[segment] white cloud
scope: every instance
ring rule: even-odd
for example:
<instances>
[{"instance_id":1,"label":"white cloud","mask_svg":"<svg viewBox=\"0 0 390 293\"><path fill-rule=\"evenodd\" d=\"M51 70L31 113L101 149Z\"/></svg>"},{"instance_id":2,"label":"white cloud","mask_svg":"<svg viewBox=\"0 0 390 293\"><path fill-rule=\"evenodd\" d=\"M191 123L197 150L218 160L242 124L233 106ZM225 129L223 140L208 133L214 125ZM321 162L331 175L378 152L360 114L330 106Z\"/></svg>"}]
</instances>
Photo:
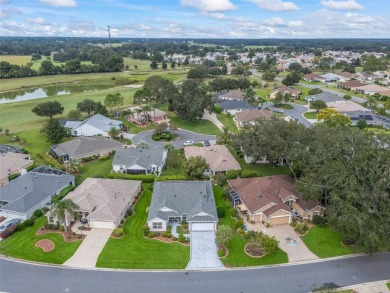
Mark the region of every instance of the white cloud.
<instances>
[{"instance_id":1,"label":"white cloud","mask_svg":"<svg viewBox=\"0 0 390 293\"><path fill-rule=\"evenodd\" d=\"M339 1L333 0L321 0L321 4L325 7L329 9L340 10L361 10L365 8L354 0Z\"/></svg>"},{"instance_id":2,"label":"white cloud","mask_svg":"<svg viewBox=\"0 0 390 293\"><path fill-rule=\"evenodd\" d=\"M262 22L265 24L271 26L284 26L285 24L285 23L282 18L278 17L274 17L267 19Z\"/></svg>"},{"instance_id":3,"label":"white cloud","mask_svg":"<svg viewBox=\"0 0 390 293\"><path fill-rule=\"evenodd\" d=\"M187 7L195 8L201 11L206 12L215 12L228 11L233 10L237 8L233 3L228 0L180 0L180 4Z\"/></svg>"},{"instance_id":4,"label":"white cloud","mask_svg":"<svg viewBox=\"0 0 390 293\"><path fill-rule=\"evenodd\" d=\"M301 21L290 21L288 24L289 27L299 27L303 25L303 22Z\"/></svg>"},{"instance_id":5,"label":"white cloud","mask_svg":"<svg viewBox=\"0 0 390 293\"><path fill-rule=\"evenodd\" d=\"M42 2L51 6L60 7L76 7L77 5L77 4L76 0L39 0Z\"/></svg>"},{"instance_id":6,"label":"white cloud","mask_svg":"<svg viewBox=\"0 0 390 293\"><path fill-rule=\"evenodd\" d=\"M206 12L204 11L199 14L205 17L217 19L226 19L226 17L223 13L217 12Z\"/></svg>"},{"instance_id":7,"label":"white cloud","mask_svg":"<svg viewBox=\"0 0 390 293\"><path fill-rule=\"evenodd\" d=\"M151 27L144 24L140 23L136 28L140 30L150 30L151 28Z\"/></svg>"},{"instance_id":8,"label":"white cloud","mask_svg":"<svg viewBox=\"0 0 390 293\"><path fill-rule=\"evenodd\" d=\"M286 1L280 0L248 0L251 2L255 4L259 7L265 10L272 11L292 11L297 10L299 9L297 5L293 2Z\"/></svg>"},{"instance_id":9,"label":"white cloud","mask_svg":"<svg viewBox=\"0 0 390 293\"><path fill-rule=\"evenodd\" d=\"M37 18L30 18L26 20L27 23L34 24L42 24L46 23L45 19L44 19L40 17L35 17Z\"/></svg>"}]
</instances>

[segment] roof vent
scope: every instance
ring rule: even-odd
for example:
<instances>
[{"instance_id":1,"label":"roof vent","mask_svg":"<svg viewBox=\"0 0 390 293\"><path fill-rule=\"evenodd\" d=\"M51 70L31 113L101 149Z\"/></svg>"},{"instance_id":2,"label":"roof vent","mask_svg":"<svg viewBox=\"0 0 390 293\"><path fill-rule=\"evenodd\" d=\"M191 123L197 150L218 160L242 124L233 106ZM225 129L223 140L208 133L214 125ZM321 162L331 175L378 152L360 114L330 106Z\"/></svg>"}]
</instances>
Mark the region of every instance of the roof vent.
<instances>
[{"instance_id":1,"label":"roof vent","mask_svg":"<svg viewBox=\"0 0 390 293\"><path fill-rule=\"evenodd\" d=\"M60 183L60 181L57 181L57 183Z\"/></svg>"}]
</instances>

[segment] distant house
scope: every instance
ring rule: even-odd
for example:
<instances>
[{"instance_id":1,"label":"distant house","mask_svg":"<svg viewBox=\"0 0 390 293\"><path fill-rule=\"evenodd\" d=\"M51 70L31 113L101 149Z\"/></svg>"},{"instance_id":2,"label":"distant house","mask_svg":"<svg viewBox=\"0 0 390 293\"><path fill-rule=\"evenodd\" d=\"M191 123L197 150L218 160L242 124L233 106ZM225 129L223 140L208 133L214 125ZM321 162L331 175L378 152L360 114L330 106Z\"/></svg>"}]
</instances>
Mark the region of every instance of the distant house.
<instances>
[{"instance_id":1,"label":"distant house","mask_svg":"<svg viewBox=\"0 0 390 293\"><path fill-rule=\"evenodd\" d=\"M366 85L359 87L355 88L355 90L356 92L365 94L369 95L373 95L377 93L381 94L382 95L386 95L390 94L390 89L376 84L368 84L370 85Z\"/></svg>"},{"instance_id":2,"label":"distant house","mask_svg":"<svg viewBox=\"0 0 390 293\"><path fill-rule=\"evenodd\" d=\"M305 97L305 100L309 102L311 102L315 100L321 100L325 102L332 102L339 101L343 101L345 100L341 97L326 91L319 94L317 94Z\"/></svg>"},{"instance_id":3,"label":"distant house","mask_svg":"<svg viewBox=\"0 0 390 293\"><path fill-rule=\"evenodd\" d=\"M276 94L280 92L282 95L289 94L294 98L299 98L300 94L301 96L301 91L299 90L294 89L293 87L281 86L282 87L277 87L273 89L269 95L269 98L273 100L275 98Z\"/></svg>"},{"instance_id":4,"label":"distant house","mask_svg":"<svg viewBox=\"0 0 390 293\"><path fill-rule=\"evenodd\" d=\"M310 82L314 82L321 81L324 79L321 76L316 74L311 73L309 74L305 74L302 79L305 81Z\"/></svg>"},{"instance_id":5,"label":"distant house","mask_svg":"<svg viewBox=\"0 0 390 293\"><path fill-rule=\"evenodd\" d=\"M0 208L0 216L4 216L10 218L15 218L26 219L31 218L35 210L43 208L46 204L50 203L53 197L59 194L65 188L71 185L74 185L74 176L69 175L59 170L54 169L49 173L45 173L35 172L34 170L24 174L5 185L0 188L0 200L3 204Z\"/></svg>"},{"instance_id":6,"label":"distant house","mask_svg":"<svg viewBox=\"0 0 390 293\"><path fill-rule=\"evenodd\" d=\"M224 100L244 100L245 96L245 93L243 91L239 90L231 90L225 93L223 93L217 98Z\"/></svg>"},{"instance_id":7,"label":"distant house","mask_svg":"<svg viewBox=\"0 0 390 293\"><path fill-rule=\"evenodd\" d=\"M343 112L343 115L344 114L350 118L352 123L352 126L356 126L359 120L364 119L367 123L368 125L377 126L381 126L386 129L390 128L390 118L385 117L383 116L377 115L373 112L370 112L358 110L356 111Z\"/></svg>"},{"instance_id":8,"label":"distant house","mask_svg":"<svg viewBox=\"0 0 390 293\"><path fill-rule=\"evenodd\" d=\"M327 73L320 76L323 78L323 82L329 83L330 82L345 82L347 79L343 76L337 74L331 73Z\"/></svg>"},{"instance_id":9,"label":"distant house","mask_svg":"<svg viewBox=\"0 0 390 293\"><path fill-rule=\"evenodd\" d=\"M352 78L362 82L370 81L373 80L373 77L371 73L363 72L357 72L353 74Z\"/></svg>"},{"instance_id":10,"label":"distant house","mask_svg":"<svg viewBox=\"0 0 390 293\"><path fill-rule=\"evenodd\" d=\"M114 172L122 172L128 174L153 174L161 172L165 163L167 156L167 151L163 149L141 149L129 148L127 149L120 149L116 151L114 158L112 163Z\"/></svg>"},{"instance_id":11,"label":"distant house","mask_svg":"<svg viewBox=\"0 0 390 293\"><path fill-rule=\"evenodd\" d=\"M94 137L82 137L78 138L56 145L51 146L49 153L53 158L62 160L64 162L68 161L72 159L79 159L95 155L101 156L107 154L112 151L117 150L123 147L124 145L117 141L100 136Z\"/></svg>"},{"instance_id":12,"label":"distant house","mask_svg":"<svg viewBox=\"0 0 390 293\"><path fill-rule=\"evenodd\" d=\"M251 105L245 101L241 100L223 100L216 103L216 104L222 108L224 113L226 114L229 113L233 115L238 112L250 109L254 109L255 107L252 105Z\"/></svg>"},{"instance_id":13,"label":"distant house","mask_svg":"<svg viewBox=\"0 0 390 293\"><path fill-rule=\"evenodd\" d=\"M238 127L242 127L248 124L254 124L256 120L260 119L264 119L268 120L272 118L273 114L269 111L264 109L249 109L251 110L247 110L235 113L235 120Z\"/></svg>"},{"instance_id":14,"label":"distant house","mask_svg":"<svg viewBox=\"0 0 390 293\"><path fill-rule=\"evenodd\" d=\"M228 183L231 188L230 194L230 198L234 206L242 213L246 215L249 221L268 223L271 225L281 225L291 223L292 217L292 211L295 210L302 217L306 219L312 219L315 215L324 216L324 206L318 201L305 201L302 196L295 188L293 179L287 175L278 175L276 176L271 176L248 178L244 178L228 180Z\"/></svg>"},{"instance_id":15,"label":"distant house","mask_svg":"<svg viewBox=\"0 0 390 293\"><path fill-rule=\"evenodd\" d=\"M110 119L100 114L97 114L83 121L66 121L64 127L70 130L71 136L95 136L99 135L107 137L110 135L108 133L113 127L119 130L123 127L122 121Z\"/></svg>"},{"instance_id":16,"label":"distant house","mask_svg":"<svg viewBox=\"0 0 390 293\"><path fill-rule=\"evenodd\" d=\"M371 110L360 105L352 101L336 101L334 102L329 102L327 103L327 107L330 108L337 110L339 112L345 112L358 111L371 112Z\"/></svg>"},{"instance_id":17,"label":"distant house","mask_svg":"<svg viewBox=\"0 0 390 293\"><path fill-rule=\"evenodd\" d=\"M346 71L344 71L337 74L345 78L345 80L348 80L352 79L353 75L354 74Z\"/></svg>"},{"instance_id":18,"label":"distant house","mask_svg":"<svg viewBox=\"0 0 390 293\"><path fill-rule=\"evenodd\" d=\"M101 179L102 178L88 178L73 191L72 191L64 198L72 201L79 206L76 211L79 217L88 221L88 225L92 228L106 228L113 229L119 226L127 211L134 202L135 196L139 195L141 191L141 181L133 180ZM67 219L67 224L74 218L68 214Z\"/></svg>"},{"instance_id":19,"label":"distant house","mask_svg":"<svg viewBox=\"0 0 390 293\"><path fill-rule=\"evenodd\" d=\"M15 153L10 151L8 152L4 152L0 153L0 186L6 185L9 181L8 176L15 174L22 174L28 171L25 170L35 162L30 159L30 155L21 153Z\"/></svg>"},{"instance_id":20,"label":"distant house","mask_svg":"<svg viewBox=\"0 0 390 293\"><path fill-rule=\"evenodd\" d=\"M168 118L167 113L161 110L156 108L149 111L148 111L137 113L137 109L141 109L143 108L139 106L137 107L133 107L129 108L133 113L133 114L130 118L129 116L129 120L138 125L142 125L148 123L160 123L167 122Z\"/></svg>"},{"instance_id":21,"label":"distant house","mask_svg":"<svg viewBox=\"0 0 390 293\"><path fill-rule=\"evenodd\" d=\"M210 181L163 181L161 182L156 182L154 186L152 198L148 213L147 223L151 231L167 231L167 226L171 223L175 223L184 221L188 222L190 231L215 231L217 226L218 219L212 185Z\"/></svg>"},{"instance_id":22,"label":"distant house","mask_svg":"<svg viewBox=\"0 0 390 293\"><path fill-rule=\"evenodd\" d=\"M337 87L340 88L347 90L354 91L358 88L362 86L365 86L366 84L361 82L357 80L349 80L351 81L343 82L338 84Z\"/></svg>"},{"instance_id":23,"label":"distant house","mask_svg":"<svg viewBox=\"0 0 390 293\"><path fill-rule=\"evenodd\" d=\"M228 170L241 170L240 164L237 161L227 148L226 146L222 145L215 145L208 147L204 147L190 146L184 148L186 158L200 156L205 159L210 168L205 170L204 174L207 175L225 174Z\"/></svg>"}]
</instances>

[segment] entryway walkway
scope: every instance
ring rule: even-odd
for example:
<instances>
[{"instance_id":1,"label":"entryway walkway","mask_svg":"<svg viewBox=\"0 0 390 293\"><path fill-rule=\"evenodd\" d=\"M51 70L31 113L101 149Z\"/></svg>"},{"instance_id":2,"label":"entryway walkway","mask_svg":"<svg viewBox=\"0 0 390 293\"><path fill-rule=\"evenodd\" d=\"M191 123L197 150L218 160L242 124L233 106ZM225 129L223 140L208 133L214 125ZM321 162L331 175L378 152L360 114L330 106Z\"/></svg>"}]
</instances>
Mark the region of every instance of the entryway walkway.
<instances>
[{"instance_id":1,"label":"entryway walkway","mask_svg":"<svg viewBox=\"0 0 390 293\"><path fill-rule=\"evenodd\" d=\"M222 129L224 126L219 120L216 115L215 113L211 113L211 114L207 111L205 111L203 115L202 119L211 121L214 124L220 129Z\"/></svg>"},{"instance_id":2,"label":"entryway walkway","mask_svg":"<svg viewBox=\"0 0 390 293\"><path fill-rule=\"evenodd\" d=\"M64 267L65 266L84 268L95 268L98 257L112 233L112 229L97 228L93 228L88 234L72 257L64 263Z\"/></svg>"},{"instance_id":3,"label":"entryway walkway","mask_svg":"<svg viewBox=\"0 0 390 293\"><path fill-rule=\"evenodd\" d=\"M217 268L222 268L224 267L218 256L216 243L215 242L215 231L191 231L190 243L191 257L186 269L191 270L203 269L208 268L208 269Z\"/></svg>"}]
</instances>

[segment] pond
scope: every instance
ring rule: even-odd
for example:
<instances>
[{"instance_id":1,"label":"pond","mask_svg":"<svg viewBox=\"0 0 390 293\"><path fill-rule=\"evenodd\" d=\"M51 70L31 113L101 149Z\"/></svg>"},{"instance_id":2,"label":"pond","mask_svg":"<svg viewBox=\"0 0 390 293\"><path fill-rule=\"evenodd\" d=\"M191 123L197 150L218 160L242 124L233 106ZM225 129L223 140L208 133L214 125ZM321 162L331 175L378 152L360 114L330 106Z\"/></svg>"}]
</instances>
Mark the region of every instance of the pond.
<instances>
[{"instance_id":1,"label":"pond","mask_svg":"<svg viewBox=\"0 0 390 293\"><path fill-rule=\"evenodd\" d=\"M106 89L112 87L111 85L50 85L36 88L30 88L0 93L0 104L11 103L30 100L35 99L45 98L58 95L64 95L69 94L80 93L90 91L94 91Z\"/></svg>"}]
</instances>

